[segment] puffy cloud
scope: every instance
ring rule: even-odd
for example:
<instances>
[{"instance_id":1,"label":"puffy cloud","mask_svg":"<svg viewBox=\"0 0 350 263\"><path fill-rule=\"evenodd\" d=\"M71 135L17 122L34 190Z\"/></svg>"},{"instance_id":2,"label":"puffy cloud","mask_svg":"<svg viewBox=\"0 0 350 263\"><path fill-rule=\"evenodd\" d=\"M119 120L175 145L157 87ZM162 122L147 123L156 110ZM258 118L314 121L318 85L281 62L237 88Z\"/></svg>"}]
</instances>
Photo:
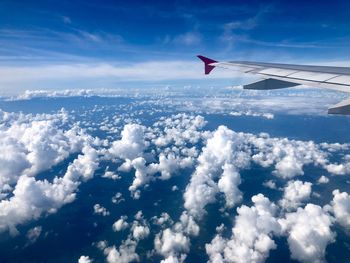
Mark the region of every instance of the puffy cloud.
<instances>
[{"instance_id":1,"label":"puffy cloud","mask_svg":"<svg viewBox=\"0 0 350 263\"><path fill-rule=\"evenodd\" d=\"M126 221L128 217L127 216L123 216L115 222L112 227L114 231L118 231L118 232L123 230L127 228L129 225Z\"/></svg>"},{"instance_id":2,"label":"puffy cloud","mask_svg":"<svg viewBox=\"0 0 350 263\"><path fill-rule=\"evenodd\" d=\"M94 214L103 215L101 216L106 216L110 215L110 212L104 207L99 204L95 204L93 207L94 211Z\"/></svg>"},{"instance_id":3,"label":"puffy cloud","mask_svg":"<svg viewBox=\"0 0 350 263\"><path fill-rule=\"evenodd\" d=\"M192 144L196 144L203 136L202 132L200 131L207 123L202 116L194 116L186 114L176 114L178 115L173 115L168 118L162 118L157 122L153 126L157 129L159 129L157 135L152 140L155 145L160 147L161 146L174 145L178 146L183 145L187 142Z\"/></svg>"},{"instance_id":4,"label":"puffy cloud","mask_svg":"<svg viewBox=\"0 0 350 263\"><path fill-rule=\"evenodd\" d=\"M350 155L346 155L344 159L344 163L338 164L328 164L326 167L327 171L333 174L338 175L343 175L350 174Z\"/></svg>"},{"instance_id":5,"label":"puffy cloud","mask_svg":"<svg viewBox=\"0 0 350 263\"><path fill-rule=\"evenodd\" d=\"M252 200L255 206L249 207L243 205L236 210L238 214L235 220L235 224L232 230L232 235L231 239L226 239L217 234L210 244L206 244L206 251L209 256L211 262L263 262L268 257L270 249L276 249L276 245L272 238L272 234L280 234L280 226L275 215L277 207L261 194L259 194L252 197Z\"/></svg>"},{"instance_id":6,"label":"puffy cloud","mask_svg":"<svg viewBox=\"0 0 350 263\"><path fill-rule=\"evenodd\" d=\"M163 212L160 217L156 217L156 216L152 218L154 224L159 226L163 226L167 223L172 224L173 222L169 214L165 212Z\"/></svg>"},{"instance_id":7,"label":"puffy cloud","mask_svg":"<svg viewBox=\"0 0 350 263\"><path fill-rule=\"evenodd\" d=\"M179 222L177 222L174 226L175 231L184 233L185 234L192 236L197 236L199 233L200 228L199 227L197 223L195 221L192 215L189 215L187 211L185 211L181 214Z\"/></svg>"},{"instance_id":8,"label":"puffy cloud","mask_svg":"<svg viewBox=\"0 0 350 263\"><path fill-rule=\"evenodd\" d=\"M131 165L135 170L135 177L129 189L132 193L135 199L135 192L142 186L148 183L153 180L159 179L163 180L167 180L180 169L183 169L191 166L193 162L193 159L189 157L186 158L176 157L175 154L169 154L166 156L163 154L159 154L159 163L152 163L146 166L146 160L142 157L138 157L131 161ZM159 172L162 175L158 177L154 177L154 175Z\"/></svg>"},{"instance_id":9,"label":"puffy cloud","mask_svg":"<svg viewBox=\"0 0 350 263\"><path fill-rule=\"evenodd\" d=\"M65 159L72 153L81 151L85 143L91 141L91 137L85 134L79 127L75 126L68 130L64 130L60 127L66 122L68 117L67 113L63 110L57 114L28 115L4 112L0 110L0 146L2 150L0 154L0 164L2 168L0 172L0 190L5 186L13 186L21 175L35 176L37 174L52 167Z\"/></svg>"},{"instance_id":10,"label":"puffy cloud","mask_svg":"<svg viewBox=\"0 0 350 263\"><path fill-rule=\"evenodd\" d=\"M178 232L173 232L171 229L167 228L159 234L157 234L154 243L156 251L161 255L162 255L169 261L162 261L165 262L171 262L171 260L175 260L175 258L177 258L176 260L178 260L178 258L183 258L183 252L188 252L189 250L189 244L190 246L189 238ZM176 261L174 262L180 262Z\"/></svg>"},{"instance_id":11,"label":"puffy cloud","mask_svg":"<svg viewBox=\"0 0 350 263\"><path fill-rule=\"evenodd\" d=\"M231 111L229 114L229 115L234 116L247 116L258 117L262 117L268 119L274 119L274 114L270 113L264 113L254 112L250 110L246 111Z\"/></svg>"},{"instance_id":12,"label":"puffy cloud","mask_svg":"<svg viewBox=\"0 0 350 263\"><path fill-rule=\"evenodd\" d=\"M111 171L105 171L105 173L101 176L104 178L108 178L113 180L117 180L121 178L119 175Z\"/></svg>"},{"instance_id":13,"label":"puffy cloud","mask_svg":"<svg viewBox=\"0 0 350 263\"><path fill-rule=\"evenodd\" d=\"M170 179L171 177L177 170L187 168L192 166L193 160L191 157L182 158L177 156L173 153L166 155L162 153L159 156L159 163L151 164L150 167L153 171L152 170L152 174L156 174L154 173L159 172L161 173L160 179L165 180Z\"/></svg>"},{"instance_id":14,"label":"puffy cloud","mask_svg":"<svg viewBox=\"0 0 350 263\"><path fill-rule=\"evenodd\" d=\"M78 259L78 263L92 263L93 261L89 256L85 256L84 255L80 256L80 258Z\"/></svg>"},{"instance_id":15,"label":"puffy cloud","mask_svg":"<svg viewBox=\"0 0 350 263\"><path fill-rule=\"evenodd\" d=\"M307 182L303 182L298 180L296 181L289 181L286 186L285 185L283 199L279 202L282 207L288 210L289 209L296 208L301 205L301 202L306 200L310 198L311 192L312 183Z\"/></svg>"},{"instance_id":16,"label":"puffy cloud","mask_svg":"<svg viewBox=\"0 0 350 263\"><path fill-rule=\"evenodd\" d=\"M346 154L343 159L343 163L338 164L336 163L333 164L333 163L326 165L326 167L325 167L328 172L337 175L342 175L349 174L350 172L350 154ZM338 150L339 151L341 151L349 148L349 144L335 144L335 147L334 145L332 146L327 145L329 150L329 151L334 152Z\"/></svg>"},{"instance_id":17,"label":"puffy cloud","mask_svg":"<svg viewBox=\"0 0 350 263\"><path fill-rule=\"evenodd\" d=\"M250 159L249 154L249 150L245 149L244 138L241 134L237 134L230 130L224 126L220 126L207 141L206 145L203 149L201 154L198 158L198 164L195 171L192 175L191 180L184 193L185 207L191 214L197 217L201 217L204 213L204 206L215 201L215 195L220 191L225 192L227 206L231 207L241 200L241 194L237 187L240 182L240 177L237 170L248 165ZM214 180L220 176L219 186ZM230 189L233 189L231 194Z\"/></svg>"},{"instance_id":18,"label":"puffy cloud","mask_svg":"<svg viewBox=\"0 0 350 263\"><path fill-rule=\"evenodd\" d=\"M122 193L119 192L115 194L112 198L111 200L113 202L111 203L118 204L122 202L126 200L122 197Z\"/></svg>"},{"instance_id":19,"label":"puffy cloud","mask_svg":"<svg viewBox=\"0 0 350 263\"><path fill-rule=\"evenodd\" d=\"M184 255L179 256L181 257L176 257L172 255L171 255L164 259L159 262L162 263L180 263L184 262L185 258L186 260L186 255L182 254Z\"/></svg>"},{"instance_id":20,"label":"puffy cloud","mask_svg":"<svg viewBox=\"0 0 350 263\"><path fill-rule=\"evenodd\" d=\"M36 227L29 229L26 235L27 240L28 240L27 244L31 244L35 243L37 239L38 239L42 232L42 227L40 226L36 226Z\"/></svg>"},{"instance_id":21,"label":"puffy cloud","mask_svg":"<svg viewBox=\"0 0 350 263\"><path fill-rule=\"evenodd\" d=\"M144 136L145 127L137 124L126 124L121 134L122 136L121 140L114 141L110 149L109 148L109 153L114 157L121 159L127 159L132 160L138 157L142 156L143 152L147 145L145 141L145 134Z\"/></svg>"},{"instance_id":22,"label":"puffy cloud","mask_svg":"<svg viewBox=\"0 0 350 263\"><path fill-rule=\"evenodd\" d=\"M292 178L299 175L304 175L303 166L309 164L324 166L327 164L327 153L321 150L318 145L311 141L306 142L302 141L290 140L286 138L271 138L266 134L262 134L258 137L251 135L249 137L249 141L254 145L256 153L252 156L253 160L264 167L275 165L275 175L285 179Z\"/></svg>"},{"instance_id":23,"label":"puffy cloud","mask_svg":"<svg viewBox=\"0 0 350 263\"><path fill-rule=\"evenodd\" d=\"M128 124L124 126L121 139L113 142L106 154L107 158L115 158L123 160L123 164L119 166L118 170L122 172L128 172L133 168L135 171L135 177L132 184L129 188L134 198L140 198L140 192L139 188L156 179L167 180L177 173L178 170L187 168L193 165L194 159L197 155L197 151L195 147L187 147L187 144L193 144L198 142L202 137L202 132L199 131L205 124L203 117L184 114L179 114L166 118L162 118L154 124L152 128L147 128L137 124ZM155 148L151 153L143 153L152 142ZM174 144L171 148L166 146ZM154 176L159 173L161 176Z\"/></svg>"},{"instance_id":24,"label":"puffy cloud","mask_svg":"<svg viewBox=\"0 0 350 263\"><path fill-rule=\"evenodd\" d=\"M282 227L282 231L288 235L288 242L291 253L291 257L302 262L324 262L325 251L328 244L334 242L335 234L331 231L332 219L329 214L324 211L321 207L313 204L308 204L303 208L298 208L296 212L291 213L287 213L283 219L279 219L279 222Z\"/></svg>"},{"instance_id":25,"label":"puffy cloud","mask_svg":"<svg viewBox=\"0 0 350 263\"><path fill-rule=\"evenodd\" d=\"M139 261L139 257L137 253L136 252L137 242L129 238L122 242L118 249L114 246L110 247L105 247L104 252L106 256L106 261L109 263L127 263L137 261Z\"/></svg>"},{"instance_id":26,"label":"puffy cloud","mask_svg":"<svg viewBox=\"0 0 350 263\"><path fill-rule=\"evenodd\" d=\"M348 229L350 229L350 196L349 194L345 192L341 192L337 189L333 191L333 199L331 202L332 209L338 223L344 227Z\"/></svg>"},{"instance_id":27,"label":"puffy cloud","mask_svg":"<svg viewBox=\"0 0 350 263\"><path fill-rule=\"evenodd\" d=\"M317 181L318 184L325 184L329 182L329 178L325 177L327 176L322 175Z\"/></svg>"},{"instance_id":28,"label":"puffy cloud","mask_svg":"<svg viewBox=\"0 0 350 263\"><path fill-rule=\"evenodd\" d=\"M143 239L147 237L150 233L150 231L148 226L138 225L133 224L132 229L132 233L134 238L137 240Z\"/></svg>"},{"instance_id":29,"label":"puffy cloud","mask_svg":"<svg viewBox=\"0 0 350 263\"><path fill-rule=\"evenodd\" d=\"M46 180L35 180L35 178L24 175L20 176L13 192L13 196L6 200L0 201L0 232L9 229L11 234L16 234L17 232L15 226L23 223L29 220L38 218L44 213L53 214L63 205L72 202L75 198L75 192L81 181L87 180L91 178L98 166L98 157L96 151L89 146L83 147L83 154L79 155L68 167L64 177L55 177L51 183Z\"/></svg>"},{"instance_id":30,"label":"puffy cloud","mask_svg":"<svg viewBox=\"0 0 350 263\"><path fill-rule=\"evenodd\" d=\"M238 185L241 183L240 176L233 165L232 164L228 164L226 163L223 167L223 172L221 177L218 182L218 186L219 190L225 194L227 207L231 208L232 207L238 202L241 200L242 196L241 192L238 188Z\"/></svg>"},{"instance_id":31,"label":"puffy cloud","mask_svg":"<svg viewBox=\"0 0 350 263\"><path fill-rule=\"evenodd\" d=\"M137 199L139 198L139 194L137 193L137 189L141 186L147 183L151 180L153 179L151 175L148 171L149 170L147 166L146 165L146 161L143 157L139 157L134 159L131 163L131 164L135 170L135 177L133 181L131 187L130 185L129 190L133 193L133 197Z\"/></svg>"},{"instance_id":32,"label":"puffy cloud","mask_svg":"<svg viewBox=\"0 0 350 263\"><path fill-rule=\"evenodd\" d=\"M113 246L108 247L106 242L99 242L98 247L103 250L106 257L106 261L110 263L127 263L137 261L139 261L139 256L136 252L137 245L141 239L147 238L150 233L150 230L147 222L143 216L142 211L138 211L135 215L135 219L131 225L130 229L131 231L126 239L122 243L119 247ZM126 226L125 221L128 217L124 216L114 223L112 227L116 231L122 230Z\"/></svg>"},{"instance_id":33,"label":"puffy cloud","mask_svg":"<svg viewBox=\"0 0 350 263\"><path fill-rule=\"evenodd\" d=\"M277 189L276 182L272 180L267 180L269 181L265 181L263 184L263 186L264 186L271 189Z\"/></svg>"}]
</instances>

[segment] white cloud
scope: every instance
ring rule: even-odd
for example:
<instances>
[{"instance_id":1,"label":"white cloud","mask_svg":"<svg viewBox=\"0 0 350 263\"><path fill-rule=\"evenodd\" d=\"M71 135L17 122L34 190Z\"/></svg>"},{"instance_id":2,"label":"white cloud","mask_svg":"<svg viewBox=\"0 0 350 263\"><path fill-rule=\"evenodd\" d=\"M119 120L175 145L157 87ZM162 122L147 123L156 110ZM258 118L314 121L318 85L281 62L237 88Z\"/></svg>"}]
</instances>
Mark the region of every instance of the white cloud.
<instances>
[{"instance_id":1,"label":"white cloud","mask_svg":"<svg viewBox=\"0 0 350 263\"><path fill-rule=\"evenodd\" d=\"M307 204L304 208L300 208L295 212L286 214L284 219L279 219L279 223L281 224L283 230L288 236L288 242L291 253L291 257L302 262L311 262L315 263L324 261L325 251L328 244L334 242L335 234L331 231L332 219L321 207L313 204Z\"/></svg>"},{"instance_id":2,"label":"white cloud","mask_svg":"<svg viewBox=\"0 0 350 263\"><path fill-rule=\"evenodd\" d=\"M283 198L279 203L283 208L289 210L291 209L295 209L301 205L303 201L310 199L312 183L299 181L300 180L293 181L293 180L288 182L286 186L284 188L284 193Z\"/></svg>"},{"instance_id":3,"label":"white cloud","mask_svg":"<svg viewBox=\"0 0 350 263\"><path fill-rule=\"evenodd\" d=\"M78 263L92 263L93 261L89 256L85 256L84 255L80 256L80 258L78 259Z\"/></svg>"},{"instance_id":4,"label":"white cloud","mask_svg":"<svg viewBox=\"0 0 350 263\"><path fill-rule=\"evenodd\" d=\"M99 204L95 204L93 207L94 211L94 214L103 215L101 216L106 216L110 215L110 212L104 207Z\"/></svg>"},{"instance_id":5,"label":"white cloud","mask_svg":"<svg viewBox=\"0 0 350 263\"><path fill-rule=\"evenodd\" d=\"M265 181L263 184L263 186L264 186L271 189L277 189L276 182L272 180L267 180L269 181Z\"/></svg>"},{"instance_id":6,"label":"white cloud","mask_svg":"<svg viewBox=\"0 0 350 263\"><path fill-rule=\"evenodd\" d=\"M183 256L182 252L188 252L190 243L189 242L189 238L183 235L182 233L174 232L171 229L167 228L159 234L157 234L154 243L156 251L161 255L162 255L169 261L162 261L165 262L171 262L170 259L174 260L175 256L177 258L182 258Z\"/></svg>"},{"instance_id":7,"label":"white cloud","mask_svg":"<svg viewBox=\"0 0 350 263\"><path fill-rule=\"evenodd\" d=\"M27 241L28 239L27 245L35 243L36 241L40 236L42 232L42 227L40 226L36 226L36 227L29 229L26 235Z\"/></svg>"},{"instance_id":8,"label":"white cloud","mask_svg":"<svg viewBox=\"0 0 350 263\"><path fill-rule=\"evenodd\" d=\"M317 183L320 184L325 184L329 182L329 178L323 175L318 179Z\"/></svg>"},{"instance_id":9,"label":"white cloud","mask_svg":"<svg viewBox=\"0 0 350 263\"><path fill-rule=\"evenodd\" d=\"M270 249L276 249L276 245L272 238L272 234L280 234L280 227L276 217L275 219L276 206L261 194L252 197L252 200L255 206L249 207L243 205L237 209L238 214L235 220L235 224L232 230L232 235L231 239L226 239L217 234L210 244L206 244L206 251L209 256L211 262L263 262L268 257Z\"/></svg>"},{"instance_id":10,"label":"white cloud","mask_svg":"<svg viewBox=\"0 0 350 263\"><path fill-rule=\"evenodd\" d=\"M344 163L338 164L330 164L326 166L327 171L333 174L338 175L345 175L350 174L350 155L348 155L343 159L345 159Z\"/></svg>"},{"instance_id":11,"label":"white cloud","mask_svg":"<svg viewBox=\"0 0 350 263\"><path fill-rule=\"evenodd\" d=\"M350 229L350 196L349 194L345 192L341 192L337 189L333 191L333 199L331 202L332 209L338 223L344 227L348 229Z\"/></svg>"},{"instance_id":12,"label":"white cloud","mask_svg":"<svg viewBox=\"0 0 350 263\"><path fill-rule=\"evenodd\" d=\"M221 177L218 182L218 186L219 190L225 194L227 207L232 208L236 203L240 201L242 197L242 193L241 192L238 188L238 186L241 182L240 176L236 169L232 164L228 164L226 163L223 167L223 172Z\"/></svg>"},{"instance_id":13,"label":"white cloud","mask_svg":"<svg viewBox=\"0 0 350 263\"><path fill-rule=\"evenodd\" d=\"M313 164L317 166L325 166L328 161L326 152L322 151L318 145L311 141L306 142L302 141L290 140L286 138L270 138L267 134L263 134L259 137L251 136L249 140L256 148L256 153L251 157L254 161L264 167L268 167L275 164L275 169L274 174L279 177L286 179L295 177L296 176L304 174L303 167L308 164Z\"/></svg>"},{"instance_id":14,"label":"white cloud","mask_svg":"<svg viewBox=\"0 0 350 263\"><path fill-rule=\"evenodd\" d=\"M118 204L122 202L126 200L122 197L122 193L119 192L115 194L112 198L111 200L113 202L111 203Z\"/></svg>"},{"instance_id":15,"label":"white cloud","mask_svg":"<svg viewBox=\"0 0 350 263\"><path fill-rule=\"evenodd\" d=\"M204 76L203 71L203 64L198 60L194 59L191 61L154 61L138 63L117 64L99 63L89 63L85 64L81 63L44 65L30 66L0 66L0 82L1 86L11 86L20 87L26 84L26 86L35 83L47 83L47 81L66 81L75 80L75 83L79 80L94 80L103 78L105 80L112 79L120 81L158 81L183 79L214 79L231 78L236 77L238 73L229 71L219 70L213 74L208 76ZM189 35L183 37L182 40L188 43L196 41L197 39Z\"/></svg>"},{"instance_id":16,"label":"white cloud","mask_svg":"<svg viewBox=\"0 0 350 263\"><path fill-rule=\"evenodd\" d=\"M181 214L180 219L181 220L174 225L174 230L178 232L180 232L186 234L190 236L198 236L200 229L198 225L195 221L193 217L194 216L189 215L187 211L185 211Z\"/></svg>"},{"instance_id":17,"label":"white cloud","mask_svg":"<svg viewBox=\"0 0 350 263\"><path fill-rule=\"evenodd\" d=\"M118 232L126 229L129 225L126 221L128 217L127 216L123 216L115 222L112 227L114 231Z\"/></svg>"},{"instance_id":18,"label":"white cloud","mask_svg":"<svg viewBox=\"0 0 350 263\"><path fill-rule=\"evenodd\" d=\"M72 153L79 152L87 142L91 141L90 136L86 135L79 127L75 126L68 130L64 130L60 127L67 122L68 116L67 112L63 110L57 114L28 115L4 112L0 110L0 138L1 136L0 145L3 150L0 152L0 164L2 168L0 172L0 192L3 187L13 186L21 175L34 176L40 172L44 171L59 163L65 159Z\"/></svg>"},{"instance_id":19,"label":"white cloud","mask_svg":"<svg viewBox=\"0 0 350 263\"><path fill-rule=\"evenodd\" d=\"M234 171L242 167L246 167L249 163L250 158L248 153L242 150L244 149L243 136L235 133L224 126L220 126L212 135L208 140L201 154L198 158L198 164L194 173L193 174L184 194L185 203L184 205L190 214L200 218L204 213L204 207L208 204L214 202L216 194L220 191L224 192L226 199L226 203L228 207L232 207L233 205L241 200L241 194L237 187L240 182L240 178L238 172ZM233 187L235 193L233 196L230 192L227 183L228 183ZM220 186L215 183L214 179L218 177L221 178Z\"/></svg>"},{"instance_id":20,"label":"white cloud","mask_svg":"<svg viewBox=\"0 0 350 263\"><path fill-rule=\"evenodd\" d=\"M121 178L119 175L111 171L107 171L107 169L104 174L101 176L104 178L108 178L113 180L117 180Z\"/></svg>"},{"instance_id":21,"label":"white cloud","mask_svg":"<svg viewBox=\"0 0 350 263\"><path fill-rule=\"evenodd\" d=\"M132 227L132 231L133 237L137 240L145 239L150 233L149 227L147 226L133 224Z\"/></svg>"},{"instance_id":22,"label":"white cloud","mask_svg":"<svg viewBox=\"0 0 350 263\"><path fill-rule=\"evenodd\" d=\"M137 261L139 261L139 257L137 253L135 252L136 250L137 242L128 238L124 241L122 243L119 247L118 250L115 246L109 247L104 248L104 252L106 256L106 261L109 263L127 263Z\"/></svg>"},{"instance_id":23,"label":"white cloud","mask_svg":"<svg viewBox=\"0 0 350 263\"><path fill-rule=\"evenodd\" d=\"M145 141L144 130L145 132L145 127L137 124L126 124L121 134L122 138L118 141L114 141L109 151L109 152L113 157L123 159L127 159L132 160L138 157L142 156L143 152L147 145Z\"/></svg>"},{"instance_id":24,"label":"white cloud","mask_svg":"<svg viewBox=\"0 0 350 263\"><path fill-rule=\"evenodd\" d=\"M24 175L20 176L13 192L13 196L8 199L0 201L0 209L1 213L0 224L0 232L3 231L9 230L12 235L17 234L16 225L21 224L29 220L38 218L43 214L51 214L56 212L62 205L72 202L75 198L75 192L81 182L90 179L93 175L98 166L98 157L96 151L89 146L85 146L82 151L84 153L80 155L68 166L66 173L63 177L55 177L51 183L46 180L35 180L35 178Z\"/></svg>"},{"instance_id":25,"label":"white cloud","mask_svg":"<svg viewBox=\"0 0 350 263\"><path fill-rule=\"evenodd\" d=\"M254 112L250 110L246 111L233 111L229 112L229 115L234 116L247 116L258 117L262 117L268 119L274 119L274 114L270 113L264 113Z\"/></svg>"},{"instance_id":26,"label":"white cloud","mask_svg":"<svg viewBox=\"0 0 350 263\"><path fill-rule=\"evenodd\" d=\"M159 226L163 226L168 223L170 224L174 223L173 222L169 214L165 212L164 212L162 213L161 213L160 217L153 217L152 220L153 218L153 223Z\"/></svg>"}]
</instances>

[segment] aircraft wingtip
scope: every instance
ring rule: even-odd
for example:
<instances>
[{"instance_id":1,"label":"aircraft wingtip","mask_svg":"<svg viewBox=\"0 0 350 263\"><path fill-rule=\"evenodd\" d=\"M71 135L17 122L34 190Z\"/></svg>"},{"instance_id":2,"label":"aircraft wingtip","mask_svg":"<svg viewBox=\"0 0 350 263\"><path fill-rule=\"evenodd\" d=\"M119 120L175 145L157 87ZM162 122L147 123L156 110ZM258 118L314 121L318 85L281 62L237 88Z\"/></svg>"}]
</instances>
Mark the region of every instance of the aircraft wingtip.
<instances>
[{"instance_id":1,"label":"aircraft wingtip","mask_svg":"<svg viewBox=\"0 0 350 263\"><path fill-rule=\"evenodd\" d=\"M204 62L205 66L205 74L207 75L216 67L214 66L209 64L214 63L218 62L214 60L201 55L197 55L198 58Z\"/></svg>"}]
</instances>

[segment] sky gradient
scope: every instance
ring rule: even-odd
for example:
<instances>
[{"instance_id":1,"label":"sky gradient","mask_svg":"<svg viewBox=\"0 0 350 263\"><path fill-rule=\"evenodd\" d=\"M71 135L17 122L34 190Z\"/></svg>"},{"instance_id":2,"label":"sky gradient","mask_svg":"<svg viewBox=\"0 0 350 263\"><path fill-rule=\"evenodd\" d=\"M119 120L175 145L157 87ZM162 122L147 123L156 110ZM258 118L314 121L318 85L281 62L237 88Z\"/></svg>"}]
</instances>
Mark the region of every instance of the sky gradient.
<instances>
[{"instance_id":1,"label":"sky gradient","mask_svg":"<svg viewBox=\"0 0 350 263\"><path fill-rule=\"evenodd\" d=\"M77 88L161 85L232 85L232 73L222 72L208 80L202 76L201 66L194 56L200 53L220 60L248 60L292 63L327 63L341 65L347 65L350 48L350 3L346 1L309 1L305 2L275 1L222 1L218 4L214 1L153 1L147 4L141 1L0 1L0 94L15 90L53 88Z\"/></svg>"}]
</instances>

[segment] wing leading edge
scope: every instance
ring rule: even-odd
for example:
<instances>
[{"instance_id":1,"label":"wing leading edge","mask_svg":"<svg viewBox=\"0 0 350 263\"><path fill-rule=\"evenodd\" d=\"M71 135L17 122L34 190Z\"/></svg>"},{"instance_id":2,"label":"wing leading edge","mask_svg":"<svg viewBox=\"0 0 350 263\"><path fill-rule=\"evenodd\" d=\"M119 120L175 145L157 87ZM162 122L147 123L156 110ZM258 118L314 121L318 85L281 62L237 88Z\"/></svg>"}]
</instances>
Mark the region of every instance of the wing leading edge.
<instances>
[{"instance_id":1,"label":"wing leading edge","mask_svg":"<svg viewBox=\"0 0 350 263\"><path fill-rule=\"evenodd\" d=\"M286 88L300 85L304 85L324 88L336 90L344 92L350 92L350 67L335 67L321 66L299 65L290 64L268 63L242 61L220 62L201 56L197 56L205 63L205 74L209 74L215 67L224 68L260 76L262 80L243 86L246 89L264 90ZM342 102L332 107L328 111L329 114L335 114L350 115L350 99Z\"/></svg>"}]
</instances>

